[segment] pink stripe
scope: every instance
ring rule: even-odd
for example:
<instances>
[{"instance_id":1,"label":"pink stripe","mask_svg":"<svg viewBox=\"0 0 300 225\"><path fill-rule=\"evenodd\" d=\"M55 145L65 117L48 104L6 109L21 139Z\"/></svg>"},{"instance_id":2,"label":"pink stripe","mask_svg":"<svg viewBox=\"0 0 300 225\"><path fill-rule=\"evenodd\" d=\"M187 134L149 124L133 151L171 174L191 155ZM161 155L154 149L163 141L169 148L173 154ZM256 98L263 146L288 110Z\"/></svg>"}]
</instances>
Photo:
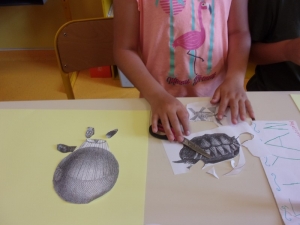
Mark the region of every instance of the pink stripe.
<instances>
[{"instance_id":1,"label":"pink stripe","mask_svg":"<svg viewBox=\"0 0 300 225\"><path fill-rule=\"evenodd\" d=\"M178 1L179 0L172 0L173 6L174 15L178 14L179 13L183 10L185 6L186 0L184 0L184 5L179 4ZM166 13L170 14L170 4L169 0L161 0L160 3L160 4L162 8Z\"/></svg>"}]
</instances>

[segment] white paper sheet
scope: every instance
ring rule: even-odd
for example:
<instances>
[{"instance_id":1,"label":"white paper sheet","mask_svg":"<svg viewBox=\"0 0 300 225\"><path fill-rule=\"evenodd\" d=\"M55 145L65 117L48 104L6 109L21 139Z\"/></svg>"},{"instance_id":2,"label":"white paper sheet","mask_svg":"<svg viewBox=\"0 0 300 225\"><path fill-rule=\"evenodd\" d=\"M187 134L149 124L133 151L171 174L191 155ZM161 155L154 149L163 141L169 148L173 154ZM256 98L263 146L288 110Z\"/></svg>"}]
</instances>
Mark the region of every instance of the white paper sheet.
<instances>
[{"instance_id":1,"label":"white paper sheet","mask_svg":"<svg viewBox=\"0 0 300 225\"><path fill-rule=\"evenodd\" d=\"M237 165L233 167L233 169L229 172L225 174L225 176L234 175L235 175L241 172L246 163L246 161L243 151L242 147L240 150L239 156L239 160Z\"/></svg>"},{"instance_id":2,"label":"white paper sheet","mask_svg":"<svg viewBox=\"0 0 300 225\"><path fill-rule=\"evenodd\" d=\"M270 150L270 155L265 157L261 157L261 161L278 206L281 215L283 220L286 225L300 225L300 132L295 121L257 121L253 123L253 130L257 133L264 144Z\"/></svg>"},{"instance_id":3,"label":"white paper sheet","mask_svg":"<svg viewBox=\"0 0 300 225\"><path fill-rule=\"evenodd\" d=\"M226 134L230 137L234 137L237 139L241 134L246 133L252 134L252 140L246 142L253 142L250 149L248 148L253 155L258 157L265 156L269 154L264 146L249 124L245 122L243 122L233 126L223 126L210 130L194 133L188 136L187 139L191 140L192 138L201 136L206 134L210 134L221 133ZM163 144L169 160L173 170L174 174L180 174L189 172L190 168L194 165L190 163L177 163L182 160L180 157L180 152L183 147L182 143L163 141Z\"/></svg>"},{"instance_id":4,"label":"white paper sheet","mask_svg":"<svg viewBox=\"0 0 300 225\"><path fill-rule=\"evenodd\" d=\"M233 159L232 158L231 163L232 168L235 168L235 160Z\"/></svg>"},{"instance_id":5,"label":"white paper sheet","mask_svg":"<svg viewBox=\"0 0 300 225\"><path fill-rule=\"evenodd\" d=\"M216 178L219 179L219 178L216 172L214 167L211 168L211 169L207 171L207 173L212 175Z\"/></svg>"}]
</instances>

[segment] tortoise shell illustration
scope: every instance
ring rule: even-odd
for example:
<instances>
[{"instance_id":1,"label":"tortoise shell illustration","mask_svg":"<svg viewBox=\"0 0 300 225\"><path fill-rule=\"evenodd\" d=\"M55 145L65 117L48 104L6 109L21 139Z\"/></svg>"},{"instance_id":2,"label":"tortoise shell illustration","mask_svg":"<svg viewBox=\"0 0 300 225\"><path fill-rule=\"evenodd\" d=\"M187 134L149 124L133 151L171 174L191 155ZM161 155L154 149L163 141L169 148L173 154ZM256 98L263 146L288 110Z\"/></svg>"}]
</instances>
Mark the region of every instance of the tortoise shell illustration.
<instances>
[{"instance_id":1,"label":"tortoise shell illustration","mask_svg":"<svg viewBox=\"0 0 300 225\"><path fill-rule=\"evenodd\" d=\"M53 179L54 189L61 198L68 202L80 204L86 204L103 195L112 189L117 180L119 172L119 165L116 159L112 153L104 148L92 146L87 146L83 145L77 150L67 156L60 162L55 171Z\"/></svg>"},{"instance_id":2,"label":"tortoise shell illustration","mask_svg":"<svg viewBox=\"0 0 300 225\"><path fill-rule=\"evenodd\" d=\"M175 163L196 164L201 159L205 164L210 163L215 163L223 161L229 159L233 158L239 154L240 145L235 137L230 137L224 133L216 133L214 134L205 134L205 135L192 138L191 141L199 146L212 156L210 159L209 159L194 151L185 146L180 150L179 155L181 160L176 161L172 161Z\"/></svg>"}]
</instances>

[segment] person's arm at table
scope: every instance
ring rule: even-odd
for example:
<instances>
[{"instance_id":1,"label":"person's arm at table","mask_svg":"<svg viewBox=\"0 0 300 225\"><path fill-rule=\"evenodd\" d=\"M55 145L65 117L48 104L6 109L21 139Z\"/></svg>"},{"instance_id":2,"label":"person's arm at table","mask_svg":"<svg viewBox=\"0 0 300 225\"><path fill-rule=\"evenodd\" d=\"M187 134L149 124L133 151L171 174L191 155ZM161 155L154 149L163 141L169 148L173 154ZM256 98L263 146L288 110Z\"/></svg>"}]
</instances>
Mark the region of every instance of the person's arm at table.
<instances>
[{"instance_id":1,"label":"person's arm at table","mask_svg":"<svg viewBox=\"0 0 300 225\"><path fill-rule=\"evenodd\" d=\"M232 0L228 22L228 47L227 70L226 76L224 82L217 88L211 101L214 104L219 102L220 103L217 117L221 120L228 106L230 108L232 121L234 124L237 123L239 117L243 120L245 120L248 111L249 116L254 119L255 117L253 109L244 89L244 81L248 60L251 42L248 24L247 8L248 4L248 0Z\"/></svg>"},{"instance_id":2,"label":"person's arm at table","mask_svg":"<svg viewBox=\"0 0 300 225\"><path fill-rule=\"evenodd\" d=\"M152 126L153 132L158 132L157 123L160 118L166 134L169 140L171 141L175 139L180 142L183 141L183 135L189 135L189 127L188 112L182 103L166 91L153 77L149 72L138 54L140 33L139 30L140 25L139 24L140 19L136 1L132 0L114 0L114 52L115 60L119 68L140 92L143 97L148 101L151 106L152 116ZM171 129L171 125L175 134L175 138ZM182 124L183 130L182 132L181 126Z\"/></svg>"},{"instance_id":3,"label":"person's arm at table","mask_svg":"<svg viewBox=\"0 0 300 225\"><path fill-rule=\"evenodd\" d=\"M256 43L252 43L250 54L250 61L256 64L261 65L269 64L278 63L286 61L290 61L298 65L300 65L300 37L295 39L286 40L282 41L273 43L262 43L258 42Z\"/></svg>"}]
</instances>

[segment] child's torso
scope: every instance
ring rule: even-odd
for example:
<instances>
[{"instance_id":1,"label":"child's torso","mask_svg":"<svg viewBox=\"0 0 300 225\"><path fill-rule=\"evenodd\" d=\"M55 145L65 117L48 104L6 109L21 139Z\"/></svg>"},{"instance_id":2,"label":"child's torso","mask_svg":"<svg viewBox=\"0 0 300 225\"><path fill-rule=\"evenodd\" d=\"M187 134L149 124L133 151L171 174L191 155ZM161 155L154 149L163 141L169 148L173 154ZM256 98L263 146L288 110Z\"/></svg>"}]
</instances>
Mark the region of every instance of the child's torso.
<instances>
[{"instance_id":1,"label":"child's torso","mask_svg":"<svg viewBox=\"0 0 300 225\"><path fill-rule=\"evenodd\" d=\"M173 95L178 97L191 96L211 96L223 80L226 72L226 64L228 48L228 38L227 23L231 2L230 0L138 0L141 24L140 30L141 36L140 41L142 56L144 62L149 71L164 88Z\"/></svg>"}]
</instances>

